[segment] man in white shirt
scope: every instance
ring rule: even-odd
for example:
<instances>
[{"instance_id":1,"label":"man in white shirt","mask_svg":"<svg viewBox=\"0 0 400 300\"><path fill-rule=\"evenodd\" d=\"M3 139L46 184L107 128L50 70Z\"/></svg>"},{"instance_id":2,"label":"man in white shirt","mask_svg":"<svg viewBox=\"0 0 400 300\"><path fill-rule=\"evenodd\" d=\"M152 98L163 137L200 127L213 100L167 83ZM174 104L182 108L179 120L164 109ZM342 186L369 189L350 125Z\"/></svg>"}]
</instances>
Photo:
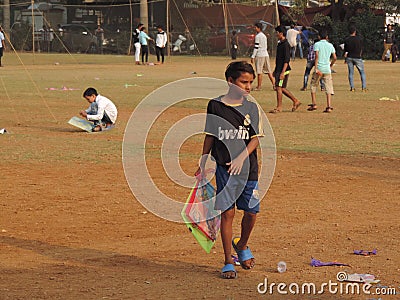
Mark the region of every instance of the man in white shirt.
<instances>
[{"instance_id":1,"label":"man in white shirt","mask_svg":"<svg viewBox=\"0 0 400 300\"><path fill-rule=\"evenodd\" d=\"M0 25L0 67L2 67L1 59L3 55L3 51L4 51L6 46L5 43L5 38L2 27Z\"/></svg>"},{"instance_id":2,"label":"man in white shirt","mask_svg":"<svg viewBox=\"0 0 400 300\"><path fill-rule=\"evenodd\" d=\"M255 23L255 29L257 33L255 37L255 43L253 53L251 57L251 62L255 65L255 69L257 76L257 87L253 90L257 91L261 90L262 86L262 76L263 72L267 73L273 85L274 85L274 79L272 75L269 58L269 55L267 49L267 39L266 35L262 31L262 23Z\"/></svg>"},{"instance_id":3,"label":"man in white shirt","mask_svg":"<svg viewBox=\"0 0 400 300\"><path fill-rule=\"evenodd\" d=\"M91 87L87 88L83 94L83 96L90 104L89 108L80 112L80 115L88 120L93 122L95 126L93 129L94 132L111 129L114 125L116 121L118 112L116 107L113 102L109 99L97 93L96 89Z\"/></svg>"},{"instance_id":4,"label":"man in white shirt","mask_svg":"<svg viewBox=\"0 0 400 300\"><path fill-rule=\"evenodd\" d=\"M165 49L167 42L167 35L163 30L162 26L158 24L157 29L158 31L156 35L156 50L157 62L160 63L160 55L161 57L161 63L164 63L164 55Z\"/></svg>"},{"instance_id":5,"label":"man in white shirt","mask_svg":"<svg viewBox=\"0 0 400 300\"><path fill-rule=\"evenodd\" d=\"M296 49L297 45L297 35L301 34L301 31L295 29L294 25L292 24L290 29L287 31L286 36L287 41L289 42L291 55L291 59L294 60L295 58Z\"/></svg>"}]
</instances>

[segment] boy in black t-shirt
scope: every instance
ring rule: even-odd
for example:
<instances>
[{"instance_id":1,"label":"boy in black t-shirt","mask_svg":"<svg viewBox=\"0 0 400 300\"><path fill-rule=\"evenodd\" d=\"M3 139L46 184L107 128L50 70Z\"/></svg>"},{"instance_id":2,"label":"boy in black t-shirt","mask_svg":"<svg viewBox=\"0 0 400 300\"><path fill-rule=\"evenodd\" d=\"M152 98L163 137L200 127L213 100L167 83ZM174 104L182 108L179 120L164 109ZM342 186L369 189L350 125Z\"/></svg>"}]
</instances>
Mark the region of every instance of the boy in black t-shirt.
<instances>
[{"instance_id":1,"label":"boy in black t-shirt","mask_svg":"<svg viewBox=\"0 0 400 300\"><path fill-rule=\"evenodd\" d=\"M290 47L289 43L286 38L286 30L284 26L279 26L275 28L275 29L278 40L276 56L276 60L275 69L273 75L275 78L275 87L277 98L277 105L275 109L269 111L269 113L278 113L282 111L282 99L284 94L287 97L293 102L292 111L293 112L297 110L302 103L287 89L287 85L290 72L291 68L289 64L290 60Z\"/></svg>"},{"instance_id":2,"label":"boy in black t-shirt","mask_svg":"<svg viewBox=\"0 0 400 300\"><path fill-rule=\"evenodd\" d=\"M217 192L215 208L222 211L221 220L221 235L225 258L225 264L220 275L226 279L236 278L236 272L231 254L232 245L238 255L241 266L245 269L251 269L256 262L247 244L256 220L256 216L259 211L257 148L259 144L259 137L263 136L262 121L260 117L261 111L257 103L249 101L246 97L250 92L255 76L254 68L248 62L238 61L228 65L225 74L229 89L227 94L211 100L208 102L205 130L206 135L204 140L202 156L199 168L196 173L204 176L205 165L210 151L217 165L216 172ZM240 210L244 211L242 222L242 231L240 237L232 239L232 224L235 213L235 206Z\"/></svg>"}]
</instances>

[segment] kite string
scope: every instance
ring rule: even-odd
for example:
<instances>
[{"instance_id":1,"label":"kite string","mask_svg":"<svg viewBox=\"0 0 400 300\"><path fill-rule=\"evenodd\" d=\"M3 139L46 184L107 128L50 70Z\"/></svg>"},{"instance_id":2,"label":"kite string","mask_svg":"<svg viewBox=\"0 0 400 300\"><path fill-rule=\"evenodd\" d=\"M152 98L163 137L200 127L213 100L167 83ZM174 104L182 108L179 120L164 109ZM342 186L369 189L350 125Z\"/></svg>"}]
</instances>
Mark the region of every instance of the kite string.
<instances>
[{"instance_id":1,"label":"kite string","mask_svg":"<svg viewBox=\"0 0 400 300\"><path fill-rule=\"evenodd\" d=\"M21 124L19 114L18 115L17 111L14 106L14 103L11 98L8 92L7 88L3 79L3 77L0 77L2 85L4 89L4 91L11 105L11 111L12 109L14 116L15 114L15 119L17 120L17 124Z\"/></svg>"},{"instance_id":2,"label":"kite string","mask_svg":"<svg viewBox=\"0 0 400 300\"><path fill-rule=\"evenodd\" d=\"M185 29L189 31L190 37L192 40L194 44L195 48L200 56L202 56L201 52L200 51L197 46L197 44L191 33L185 20L175 0L173 0L175 6L183 23L184 23Z\"/></svg>"},{"instance_id":3,"label":"kite string","mask_svg":"<svg viewBox=\"0 0 400 300\"><path fill-rule=\"evenodd\" d=\"M48 110L55 121L57 121L57 120L50 107L44 97L35 81L33 79L25 64L23 62L20 56L17 52L8 35L9 34L5 34L6 39L10 45L24 69L26 73L30 79L40 97Z\"/></svg>"}]
</instances>

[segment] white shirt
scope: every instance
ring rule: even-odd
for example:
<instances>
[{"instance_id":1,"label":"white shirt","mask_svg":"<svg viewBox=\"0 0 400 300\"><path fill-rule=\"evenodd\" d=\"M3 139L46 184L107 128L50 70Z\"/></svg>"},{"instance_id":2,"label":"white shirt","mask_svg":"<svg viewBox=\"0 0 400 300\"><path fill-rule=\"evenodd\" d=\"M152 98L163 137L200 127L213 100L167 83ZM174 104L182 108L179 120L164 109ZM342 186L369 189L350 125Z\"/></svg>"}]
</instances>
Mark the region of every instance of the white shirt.
<instances>
[{"instance_id":1,"label":"white shirt","mask_svg":"<svg viewBox=\"0 0 400 300\"><path fill-rule=\"evenodd\" d=\"M300 32L292 28L290 28L287 32L286 37L291 47L292 47L296 46L297 43L296 38L297 40L297 35L301 33Z\"/></svg>"},{"instance_id":2,"label":"white shirt","mask_svg":"<svg viewBox=\"0 0 400 300\"><path fill-rule=\"evenodd\" d=\"M117 116L118 112L116 107L113 102L109 99L105 97L98 94L95 100L97 104L98 108L97 114L95 115L87 115L87 120L89 120L93 121L98 120L98 121L102 119L105 111L106 113L112 122L114 124L117 118ZM87 113L90 112L90 106L86 111Z\"/></svg>"},{"instance_id":3,"label":"white shirt","mask_svg":"<svg viewBox=\"0 0 400 300\"><path fill-rule=\"evenodd\" d=\"M257 56L258 57L268 57L269 55L267 49L267 38L264 33L260 31L255 37L255 43L253 53L251 57L254 58Z\"/></svg>"},{"instance_id":4,"label":"white shirt","mask_svg":"<svg viewBox=\"0 0 400 300\"><path fill-rule=\"evenodd\" d=\"M5 38L3 33L1 31L0 33L0 48L4 47L3 46L3 45Z\"/></svg>"},{"instance_id":5,"label":"white shirt","mask_svg":"<svg viewBox=\"0 0 400 300\"><path fill-rule=\"evenodd\" d=\"M156 33L156 46L161 47L161 48L165 47L165 46L167 42L167 36L165 32L163 31Z\"/></svg>"}]
</instances>

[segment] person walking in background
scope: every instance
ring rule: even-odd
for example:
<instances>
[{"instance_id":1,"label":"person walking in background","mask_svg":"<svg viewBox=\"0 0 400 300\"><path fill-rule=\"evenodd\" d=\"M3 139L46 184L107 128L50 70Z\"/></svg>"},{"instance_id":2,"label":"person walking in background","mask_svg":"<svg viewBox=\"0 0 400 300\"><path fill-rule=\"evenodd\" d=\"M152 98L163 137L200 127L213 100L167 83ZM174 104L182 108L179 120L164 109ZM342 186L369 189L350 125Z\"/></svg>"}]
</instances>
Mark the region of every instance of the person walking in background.
<instances>
[{"instance_id":1,"label":"person walking in background","mask_svg":"<svg viewBox=\"0 0 400 300\"><path fill-rule=\"evenodd\" d=\"M293 28L296 27L292 24L286 34L286 38L290 46L290 52L292 61L293 60L295 59L296 48L297 44L297 37L300 33L301 32Z\"/></svg>"},{"instance_id":2,"label":"person walking in background","mask_svg":"<svg viewBox=\"0 0 400 300\"><path fill-rule=\"evenodd\" d=\"M95 31L95 35L97 38L97 49L99 54L103 54L103 47L104 33L104 29L98 23L97 29Z\"/></svg>"},{"instance_id":3,"label":"person walking in background","mask_svg":"<svg viewBox=\"0 0 400 300\"><path fill-rule=\"evenodd\" d=\"M5 50L6 50L5 37L2 27L0 25L0 67L3 67L2 62L2 57Z\"/></svg>"},{"instance_id":4,"label":"person walking in background","mask_svg":"<svg viewBox=\"0 0 400 300\"><path fill-rule=\"evenodd\" d=\"M292 111L293 112L297 110L302 103L287 89L287 85L291 68L289 64L290 62L290 46L286 38L286 29L281 25L275 28L275 29L278 40L275 69L273 74L275 78L275 87L277 98L277 105L275 109L268 112L273 113L278 113L282 111L282 100L284 94L287 97L293 102Z\"/></svg>"},{"instance_id":5,"label":"person walking in background","mask_svg":"<svg viewBox=\"0 0 400 300\"><path fill-rule=\"evenodd\" d=\"M231 56L232 60L235 60L237 58L237 54L239 49L239 42L236 30L233 30L230 39L231 49Z\"/></svg>"},{"instance_id":6,"label":"person walking in background","mask_svg":"<svg viewBox=\"0 0 400 300\"><path fill-rule=\"evenodd\" d=\"M311 94L312 104L309 105L308 111L313 111L317 109L316 100L316 91L318 82L321 78L325 79L326 94L327 106L323 112L330 113L333 109L331 105L331 100L334 93L333 86L333 82L332 78L331 69L337 58L335 49L333 45L327 41L328 35L326 30L322 29L320 32L320 36L321 40L314 45L315 57L315 71L312 78L311 85Z\"/></svg>"},{"instance_id":7,"label":"person walking in background","mask_svg":"<svg viewBox=\"0 0 400 300\"><path fill-rule=\"evenodd\" d=\"M319 41L317 40L316 40L309 46L308 50L307 61L305 70L304 74L303 87L299 90L304 91L308 90L307 89L308 83L308 79L312 69L314 68L315 64L315 58L314 43L317 42ZM321 78L320 82L321 90L321 91L325 90L325 84L323 79Z\"/></svg>"},{"instance_id":8,"label":"person walking in background","mask_svg":"<svg viewBox=\"0 0 400 300\"><path fill-rule=\"evenodd\" d=\"M393 41L390 52L391 52L392 56L392 63L395 63L397 61L399 53L399 48L397 44L397 42L398 41L394 40Z\"/></svg>"},{"instance_id":9,"label":"person walking in background","mask_svg":"<svg viewBox=\"0 0 400 300\"><path fill-rule=\"evenodd\" d=\"M43 25L41 29L38 31L40 31L40 35L41 39L40 48L39 50L43 52L47 52L48 50L48 33L46 25Z\"/></svg>"},{"instance_id":10,"label":"person walking in background","mask_svg":"<svg viewBox=\"0 0 400 300\"><path fill-rule=\"evenodd\" d=\"M142 22L141 24L140 22L137 27L133 32L132 34L134 46L135 48L135 63L136 65L140 65L140 56L141 46L139 41L139 37L140 31L143 26Z\"/></svg>"},{"instance_id":11,"label":"person walking in background","mask_svg":"<svg viewBox=\"0 0 400 300\"><path fill-rule=\"evenodd\" d=\"M262 23L256 23L255 26L256 33L253 53L251 57L251 63L255 65L255 69L257 76L257 87L253 90L258 91L262 89L262 80L263 72L266 72L268 75L273 85L274 83L274 79L272 75L271 70L268 51L267 50L267 39L266 35L262 31Z\"/></svg>"},{"instance_id":12,"label":"person walking in background","mask_svg":"<svg viewBox=\"0 0 400 300\"><path fill-rule=\"evenodd\" d=\"M157 62L160 63L160 56L161 58L161 62L163 65L164 61L164 55L165 49L167 42L167 35L164 31L161 25L158 25L157 27L156 42L156 50Z\"/></svg>"},{"instance_id":13,"label":"person walking in background","mask_svg":"<svg viewBox=\"0 0 400 300\"><path fill-rule=\"evenodd\" d=\"M64 31L61 24L57 24L57 33L55 34L56 38L55 45L55 51L61 52L63 51L65 46L64 47L63 41L64 41L63 37L64 35ZM57 34L58 32L58 36Z\"/></svg>"},{"instance_id":14,"label":"person walking in background","mask_svg":"<svg viewBox=\"0 0 400 300\"><path fill-rule=\"evenodd\" d=\"M361 78L362 87L362 91L365 92L367 91L366 84L366 77L364 69L364 63L361 56L363 49L363 43L361 37L357 34L355 25L351 24L349 27L349 31L350 35L345 41L344 46L344 52L345 62L348 67L348 78L350 86L350 91L355 92L354 83L354 66L356 66Z\"/></svg>"},{"instance_id":15,"label":"person walking in background","mask_svg":"<svg viewBox=\"0 0 400 300\"><path fill-rule=\"evenodd\" d=\"M54 32L53 28L50 27L48 31L49 41L49 52L52 52L53 50L54 33Z\"/></svg>"},{"instance_id":16,"label":"person walking in background","mask_svg":"<svg viewBox=\"0 0 400 300\"><path fill-rule=\"evenodd\" d=\"M389 52L392 45L394 39L395 41L394 29L393 31L392 26L390 23L388 26L387 24L387 29L384 36L384 50L382 56L382 61L385 61L386 55L388 51L389 49Z\"/></svg>"},{"instance_id":17,"label":"person walking in background","mask_svg":"<svg viewBox=\"0 0 400 300\"><path fill-rule=\"evenodd\" d=\"M146 28L144 27L142 27L139 35L139 39L141 46L141 51L142 55L141 56L142 64L148 64L148 53L149 55L148 42L150 40L152 40L153 39L149 37L146 32Z\"/></svg>"},{"instance_id":18,"label":"person walking in background","mask_svg":"<svg viewBox=\"0 0 400 300\"><path fill-rule=\"evenodd\" d=\"M294 29L300 32L300 34L296 35L296 48L299 49L299 55L300 59L303 59L303 55L302 40L302 32L299 27L297 27Z\"/></svg>"}]
</instances>

